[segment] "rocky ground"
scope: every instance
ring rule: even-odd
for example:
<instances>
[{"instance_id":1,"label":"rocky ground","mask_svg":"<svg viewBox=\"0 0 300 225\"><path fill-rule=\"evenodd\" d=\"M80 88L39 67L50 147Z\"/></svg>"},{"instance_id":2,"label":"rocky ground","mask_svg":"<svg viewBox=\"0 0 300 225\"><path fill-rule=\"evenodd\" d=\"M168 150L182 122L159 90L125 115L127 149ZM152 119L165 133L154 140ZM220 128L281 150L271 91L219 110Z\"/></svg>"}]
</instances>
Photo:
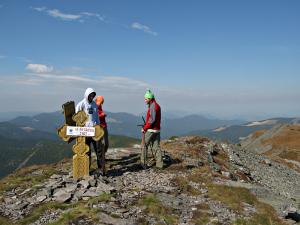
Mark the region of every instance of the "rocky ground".
<instances>
[{"instance_id":1,"label":"rocky ground","mask_svg":"<svg viewBox=\"0 0 300 225\"><path fill-rule=\"evenodd\" d=\"M257 154L246 151L239 147L223 143L217 143L205 138L197 137L183 137L165 141L161 146L166 152L165 163L166 167L162 170L151 167L144 169L139 165L139 148L117 149L110 149L107 154L108 162L107 168L108 172L107 176L102 176L92 169L91 176L78 180L72 180L70 160L51 166L39 166L23 169L1 180L0 185L1 200L0 205L0 224L88 224L219 224L296 224L299 219L300 195L299 197L300 173Z\"/></svg>"}]
</instances>

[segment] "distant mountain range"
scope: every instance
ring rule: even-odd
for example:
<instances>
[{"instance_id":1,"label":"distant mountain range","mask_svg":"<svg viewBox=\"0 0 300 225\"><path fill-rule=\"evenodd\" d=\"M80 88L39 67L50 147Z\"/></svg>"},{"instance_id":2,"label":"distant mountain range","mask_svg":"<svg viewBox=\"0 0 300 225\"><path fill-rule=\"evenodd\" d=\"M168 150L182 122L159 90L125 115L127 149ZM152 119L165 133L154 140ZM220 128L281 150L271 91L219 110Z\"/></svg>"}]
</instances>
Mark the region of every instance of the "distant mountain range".
<instances>
[{"instance_id":1,"label":"distant mountain range","mask_svg":"<svg viewBox=\"0 0 300 225\"><path fill-rule=\"evenodd\" d=\"M199 135L208 137L212 139L217 140L227 141L233 143L238 143L252 133L261 130L267 130L279 124L294 124L299 123L299 119L297 118L273 118L268 120L256 121L250 122L239 125L226 126L222 126L217 128L205 130L196 130L188 133L185 135Z\"/></svg>"},{"instance_id":2,"label":"distant mountain range","mask_svg":"<svg viewBox=\"0 0 300 225\"><path fill-rule=\"evenodd\" d=\"M26 116L33 116L39 114L39 112L27 112L29 111L21 112L16 111L14 112L0 112L0 122L7 121L15 118L21 115Z\"/></svg>"},{"instance_id":3,"label":"distant mountain range","mask_svg":"<svg viewBox=\"0 0 300 225\"><path fill-rule=\"evenodd\" d=\"M4 122L0 122L0 177L4 176L21 166L36 164L43 164L56 162L66 157L72 157L71 146L60 140L56 133L56 129L64 123L63 114L59 111L50 113L43 113L32 116L23 116ZM191 135L200 135L209 137L213 139L226 140L230 142L237 143L243 138L256 131L264 129L269 129L277 124L284 123L290 124L299 122L294 118L276 118L262 121L258 121L247 123L237 120L227 120L211 119L198 115L191 115L180 118L164 118L162 122L162 137L167 138L172 136ZM137 125L143 123L142 118L128 113L115 113L107 112L107 119L109 130L111 147L127 147L139 142L140 133L140 129Z\"/></svg>"},{"instance_id":4,"label":"distant mountain range","mask_svg":"<svg viewBox=\"0 0 300 225\"><path fill-rule=\"evenodd\" d=\"M18 168L35 164L45 164L57 162L67 157L68 158L72 156L72 144L65 143L60 139L56 133L56 128L63 124L63 117L61 113L57 112L53 113L42 113L32 117L28 116L18 117L10 121L4 122L0 122L0 178L12 172ZM140 142L139 140L134 138L118 135L110 135L110 147L128 147Z\"/></svg>"},{"instance_id":5,"label":"distant mountain range","mask_svg":"<svg viewBox=\"0 0 300 225\"><path fill-rule=\"evenodd\" d=\"M171 118L171 119L162 117L162 138L165 138L176 135L181 135L185 134L194 130L206 130L215 128L219 126L228 126L232 125L241 124L245 122L240 120L228 120L210 119L200 115L190 115L179 118ZM141 117L131 114L122 112L118 113L107 112L107 119L109 131L111 134L118 135L124 135L129 137L140 138L140 127L136 126L139 124L143 124L143 121ZM64 123L62 113L57 111L52 113L43 113L33 116L21 116L9 121L9 122L18 126L26 127L51 133L55 133L57 128Z\"/></svg>"}]
</instances>

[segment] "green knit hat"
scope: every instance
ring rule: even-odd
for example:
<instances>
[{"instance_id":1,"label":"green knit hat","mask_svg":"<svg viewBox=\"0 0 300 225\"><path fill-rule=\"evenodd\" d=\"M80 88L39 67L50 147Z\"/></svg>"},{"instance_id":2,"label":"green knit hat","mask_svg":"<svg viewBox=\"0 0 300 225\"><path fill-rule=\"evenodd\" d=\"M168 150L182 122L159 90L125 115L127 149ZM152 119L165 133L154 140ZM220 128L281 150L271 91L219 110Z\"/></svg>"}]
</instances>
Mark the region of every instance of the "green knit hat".
<instances>
[{"instance_id":1,"label":"green knit hat","mask_svg":"<svg viewBox=\"0 0 300 225\"><path fill-rule=\"evenodd\" d=\"M152 94L151 90L147 90L144 96L145 99L154 99L155 98L153 92Z\"/></svg>"}]
</instances>

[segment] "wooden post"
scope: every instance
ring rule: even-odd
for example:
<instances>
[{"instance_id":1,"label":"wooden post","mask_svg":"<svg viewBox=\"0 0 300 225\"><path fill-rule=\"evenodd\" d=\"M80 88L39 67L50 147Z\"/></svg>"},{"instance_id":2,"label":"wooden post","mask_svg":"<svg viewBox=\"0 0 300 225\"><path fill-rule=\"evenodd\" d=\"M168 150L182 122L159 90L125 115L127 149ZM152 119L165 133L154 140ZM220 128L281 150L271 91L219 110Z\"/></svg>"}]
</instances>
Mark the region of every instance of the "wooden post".
<instances>
[{"instance_id":1,"label":"wooden post","mask_svg":"<svg viewBox=\"0 0 300 225\"><path fill-rule=\"evenodd\" d=\"M88 145L86 145L86 137L82 136L68 136L67 133L67 128L68 124L65 124L62 126L57 130L58 134L64 141L68 142L72 139L76 138L76 142L73 146L72 149L74 154L73 157L73 178L77 179L85 176L89 175L89 158L87 154L90 150ZM87 115L84 111L80 111L72 116L72 120L76 122L76 126L83 127L88 119ZM104 132L100 125L96 125L94 126L95 130L95 136L91 138L93 138L93 140L98 141L103 137L104 133Z\"/></svg>"}]
</instances>

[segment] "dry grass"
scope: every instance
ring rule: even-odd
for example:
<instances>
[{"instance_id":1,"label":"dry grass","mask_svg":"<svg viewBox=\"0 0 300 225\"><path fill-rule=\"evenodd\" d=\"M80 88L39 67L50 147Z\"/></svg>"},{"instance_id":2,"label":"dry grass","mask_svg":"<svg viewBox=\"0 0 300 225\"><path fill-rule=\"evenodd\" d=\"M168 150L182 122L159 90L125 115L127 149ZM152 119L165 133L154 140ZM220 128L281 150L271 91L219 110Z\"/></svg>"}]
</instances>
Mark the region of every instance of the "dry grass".
<instances>
[{"instance_id":1,"label":"dry grass","mask_svg":"<svg viewBox=\"0 0 300 225\"><path fill-rule=\"evenodd\" d=\"M185 193L189 193L188 194L196 196L201 194L202 193L198 190L189 185L187 178L180 176L174 178L173 182L177 184L178 187L180 187L181 191Z\"/></svg>"},{"instance_id":2,"label":"dry grass","mask_svg":"<svg viewBox=\"0 0 300 225\"><path fill-rule=\"evenodd\" d=\"M0 183L0 193L13 189L18 187L21 190L28 188L40 183L55 173L57 173L56 167L53 165L41 165L37 166L33 166L24 168L19 170L14 173L9 175L1 180ZM41 173L36 175L32 173L36 171L38 172L41 171Z\"/></svg>"},{"instance_id":3,"label":"dry grass","mask_svg":"<svg viewBox=\"0 0 300 225\"><path fill-rule=\"evenodd\" d=\"M254 138L257 138L264 134L267 130L259 130L255 132L252 134L253 139Z\"/></svg>"},{"instance_id":4,"label":"dry grass","mask_svg":"<svg viewBox=\"0 0 300 225\"><path fill-rule=\"evenodd\" d=\"M258 200L248 189L239 187L230 187L228 186L212 184L208 186L209 193L209 197L225 204L231 209L240 213L244 212L243 211L243 207L242 203L248 203L256 208L256 212L251 218L247 219L239 219L233 224L240 225L281 225L285 223L278 218L275 210L271 206L264 203L259 202Z\"/></svg>"},{"instance_id":5,"label":"dry grass","mask_svg":"<svg viewBox=\"0 0 300 225\"><path fill-rule=\"evenodd\" d=\"M291 149L287 150L283 150L278 156L281 158L285 159L292 160L300 162L300 149Z\"/></svg>"},{"instance_id":6,"label":"dry grass","mask_svg":"<svg viewBox=\"0 0 300 225\"><path fill-rule=\"evenodd\" d=\"M229 159L228 155L225 152L221 151L219 153L213 156L214 162L218 164L221 168L221 170L225 171L229 170L230 166Z\"/></svg>"},{"instance_id":7,"label":"dry grass","mask_svg":"<svg viewBox=\"0 0 300 225\"><path fill-rule=\"evenodd\" d=\"M290 125L286 127L278 134L271 138L263 139L261 142L263 145L270 144L272 145L272 149L266 152L265 155L272 157L276 157L277 156L283 159L287 159L296 161L300 162L300 126L298 125Z\"/></svg>"},{"instance_id":8,"label":"dry grass","mask_svg":"<svg viewBox=\"0 0 300 225\"><path fill-rule=\"evenodd\" d=\"M52 210L60 209L64 210L70 207L72 207L72 205L58 203L56 202L49 202L51 203L46 203L41 205L36 208L34 208L30 214L31 215L29 215L23 219L19 221L18 222L17 224L21 225L25 225L30 224L34 222L39 219L41 215L43 215L47 210L54 209Z\"/></svg>"},{"instance_id":9,"label":"dry grass","mask_svg":"<svg viewBox=\"0 0 300 225\"><path fill-rule=\"evenodd\" d=\"M217 200L224 203L230 208L236 211L242 212L243 211L243 207L242 202L249 203L247 204L254 205L256 199L254 195L250 194L248 189L244 188L236 187L232 187L223 185L219 185L211 184L209 185L208 186L208 193L210 198Z\"/></svg>"},{"instance_id":10,"label":"dry grass","mask_svg":"<svg viewBox=\"0 0 300 225\"><path fill-rule=\"evenodd\" d=\"M144 213L150 214L154 216L158 221L162 220L167 224L177 224L178 222L178 216L172 213L172 209L170 209L162 205L160 201L158 200L154 194L149 194L142 198L138 201L138 205L143 206L147 207L146 208L144 211Z\"/></svg>"},{"instance_id":11,"label":"dry grass","mask_svg":"<svg viewBox=\"0 0 300 225\"><path fill-rule=\"evenodd\" d=\"M191 222L196 225L204 225L208 224L210 220L210 217L209 213L201 211L202 210L200 210L193 212L193 216Z\"/></svg>"},{"instance_id":12,"label":"dry grass","mask_svg":"<svg viewBox=\"0 0 300 225\"><path fill-rule=\"evenodd\" d=\"M49 224L52 225L61 225L78 224L78 221L85 218L88 219L94 223L100 222L98 217L97 214L100 211L97 209L92 209L83 204L78 204L66 213L62 214L58 220L52 223Z\"/></svg>"}]
</instances>

